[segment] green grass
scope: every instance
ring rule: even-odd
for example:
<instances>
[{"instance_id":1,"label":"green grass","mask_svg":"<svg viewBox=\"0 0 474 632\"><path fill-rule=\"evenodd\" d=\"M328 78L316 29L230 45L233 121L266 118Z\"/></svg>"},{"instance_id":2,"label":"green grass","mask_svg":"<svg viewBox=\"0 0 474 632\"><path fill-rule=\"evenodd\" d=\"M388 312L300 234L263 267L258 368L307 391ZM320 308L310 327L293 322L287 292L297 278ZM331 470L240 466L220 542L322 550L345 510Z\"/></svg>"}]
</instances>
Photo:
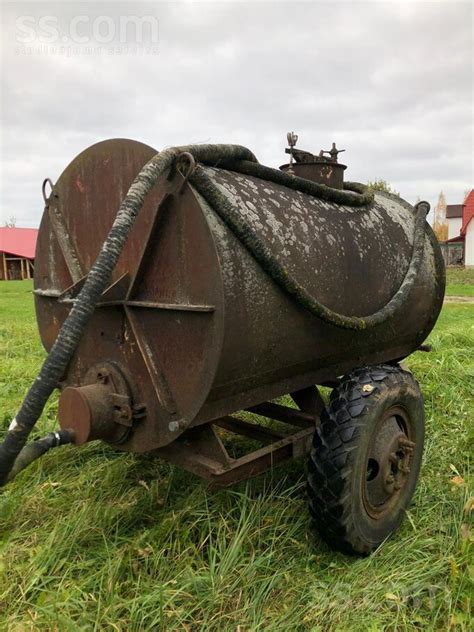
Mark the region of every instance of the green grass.
<instances>
[{"instance_id":1,"label":"green grass","mask_svg":"<svg viewBox=\"0 0 474 632\"><path fill-rule=\"evenodd\" d=\"M446 287L446 294L449 296L468 296L466 297L474 296L474 268L463 269L465 268L455 268L447 268L446 275L447 286Z\"/></svg>"},{"instance_id":2,"label":"green grass","mask_svg":"<svg viewBox=\"0 0 474 632\"><path fill-rule=\"evenodd\" d=\"M458 284L450 284L446 289L446 295L449 296L471 297L474 296L474 285Z\"/></svg>"},{"instance_id":3,"label":"green grass","mask_svg":"<svg viewBox=\"0 0 474 632\"><path fill-rule=\"evenodd\" d=\"M298 461L254 480L217 493L209 493L199 479L150 457L118 454L105 445L91 444L81 449L66 447L53 451L22 474L0 495L0 629L10 632L29 630L114 630L123 631L160 630L290 631L363 630L469 630L470 624L469 543L466 506L469 496L469 430L473 422L474 305L446 304L430 340L433 352L415 354L406 361L420 382L426 400L427 438L422 474L413 505L400 531L369 558L359 559L334 553L311 530L306 508L304 465ZM29 282L9 282L0 284L0 423L5 430L44 357L37 335ZM47 405L38 431L55 427L56 398Z\"/></svg>"},{"instance_id":4,"label":"green grass","mask_svg":"<svg viewBox=\"0 0 474 632\"><path fill-rule=\"evenodd\" d=\"M447 285L455 284L460 285L474 285L474 268L452 267L448 267L446 270Z\"/></svg>"}]
</instances>

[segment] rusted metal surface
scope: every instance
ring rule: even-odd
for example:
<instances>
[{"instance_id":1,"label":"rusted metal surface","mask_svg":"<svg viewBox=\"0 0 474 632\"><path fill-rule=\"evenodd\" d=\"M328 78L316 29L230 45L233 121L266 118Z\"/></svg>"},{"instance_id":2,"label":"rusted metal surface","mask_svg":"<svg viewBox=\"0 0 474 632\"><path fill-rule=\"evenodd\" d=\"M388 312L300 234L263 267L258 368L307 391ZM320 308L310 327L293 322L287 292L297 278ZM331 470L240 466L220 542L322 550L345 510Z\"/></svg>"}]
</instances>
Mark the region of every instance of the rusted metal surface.
<instances>
[{"instance_id":1,"label":"rusted metal surface","mask_svg":"<svg viewBox=\"0 0 474 632\"><path fill-rule=\"evenodd\" d=\"M99 439L107 440L111 443L119 443L124 441L132 429L133 422L142 417L146 412L143 406L132 405L128 384L118 368L109 363L102 363L89 369L83 379L82 385L78 387L68 386L63 389L59 400L58 417L62 429L71 432L75 445L81 445L89 441Z\"/></svg>"},{"instance_id":2,"label":"rusted metal surface","mask_svg":"<svg viewBox=\"0 0 474 632\"><path fill-rule=\"evenodd\" d=\"M314 416L304 429L298 428L287 434L276 431L272 428L248 422L230 415L208 424L189 429L177 440L166 447L156 450L156 455L180 466L208 481L211 489L219 489L260 474L276 467L287 460L306 456L310 451L316 420ZM262 446L238 458L231 458L217 429L222 429L235 435L240 435L261 442ZM280 406L280 409L286 408L285 423L292 417L296 410ZM270 406L270 401L265 404Z\"/></svg>"},{"instance_id":3,"label":"rusted metal surface","mask_svg":"<svg viewBox=\"0 0 474 632\"><path fill-rule=\"evenodd\" d=\"M403 313L396 313L385 325L368 331L349 331L321 321L299 307L270 280L242 245L183 177L171 189L169 181L159 181L147 198L118 263L110 286L105 292L60 386L81 387L90 368L103 360L118 365L128 385L132 405L143 405L146 410L117 448L141 452L166 447L186 431L288 393L301 393L294 398L306 416L317 416L322 402L308 390L315 384L332 383L354 367L399 359L414 351L429 333L441 307L444 287L443 264L433 237L427 236L422 270ZM380 309L398 289L410 261L414 219L412 208L394 195L377 194L373 209L358 209L326 202L266 181L208 166L205 170L298 281L329 308L348 315L366 315ZM111 225L118 206L134 176L156 151L144 145L123 139L96 144L75 159L54 185L55 217L60 216L83 274L87 274ZM42 218L36 259L35 286L38 323L44 345L49 349L85 277L74 271L49 210ZM284 443L282 455L293 450ZM192 163L184 161L184 169L192 169Z\"/></svg>"},{"instance_id":4,"label":"rusted metal surface","mask_svg":"<svg viewBox=\"0 0 474 632\"><path fill-rule=\"evenodd\" d=\"M281 170L306 179L337 189L343 189L345 165L338 163L338 154L346 151L337 149L336 144L332 142L332 148L329 150L321 150L318 155L314 155L313 153L295 148L298 137L294 132L289 132L287 136L289 147L285 150L290 156L290 163L280 166Z\"/></svg>"},{"instance_id":5,"label":"rusted metal surface","mask_svg":"<svg viewBox=\"0 0 474 632\"><path fill-rule=\"evenodd\" d=\"M268 279L247 252L207 206L203 204L218 247L223 276L226 309L224 346L214 385L204 409L200 412L198 420L216 417L263 400L313 384L332 380L357 366L394 360L408 355L422 342L432 327L441 308L444 285L443 267L438 248L431 233L427 234L424 260L418 279L407 306L383 326L370 331L344 331L311 317L280 292ZM399 287L410 260L414 220L412 209L400 199L389 195L377 194L373 208L361 211L329 203L239 174L208 168L207 172L227 194L245 217L297 280L328 307L348 315L372 313L386 303Z\"/></svg>"},{"instance_id":6,"label":"rusted metal surface","mask_svg":"<svg viewBox=\"0 0 474 632\"><path fill-rule=\"evenodd\" d=\"M270 443L285 438L286 434L275 429L258 424L248 422L244 420L235 418L231 416L226 416L215 421L214 425L234 433L253 439L255 439L265 444Z\"/></svg>"},{"instance_id":7,"label":"rusted metal surface","mask_svg":"<svg viewBox=\"0 0 474 632\"><path fill-rule=\"evenodd\" d=\"M304 162L280 165L280 170L291 173L296 176L310 180L337 189L343 189L344 177L344 171L347 167L340 163L335 163L316 158L313 162Z\"/></svg>"},{"instance_id":8,"label":"rusted metal surface","mask_svg":"<svg viewBox=\"0 0 474 632\"><path fill-rule=\"evenodd\" d=\"M250 407L247 410L258 415L300 427L306 427L314 425L315 416L311 414L270 402L266 402Z\"/></svg>"},{"instance_id":9,"label":"rusted metal surface","mask_svg":"<svg viewBox=\"0 0 474 632\"><path fill-rule=\"evenodd\" d=\"M149 196L115 270L111 286L105 293L69 368L64 384L81 385L88 368L100 358L112 361L122 368L131 387L133 400L145 403L147 411L146 422L139 424L124 447L141 451L167 443L176 437L176 431L170 429L170 424L180 422L185 413L189 419L195 417L208 392L218 349L214 346L222 328L221 319L216 318L216 310L222 311L222 295L219 268L213 243L207 223L188 185L182 193L181 186L176 186L176 196L166 194L168 183L162 183ZM141 167L156 152L147 146L129 141L116 140L100 143L77 157L54 186L55 199L73 241L81 244L78 254L85 269L90 267L111 225L122 196ZM83 280L74 283L51 223L49 214L45 212L40 231L35 288L38 322L43 342L47 349L51 346Z\"/></svg>"}]
</instances>

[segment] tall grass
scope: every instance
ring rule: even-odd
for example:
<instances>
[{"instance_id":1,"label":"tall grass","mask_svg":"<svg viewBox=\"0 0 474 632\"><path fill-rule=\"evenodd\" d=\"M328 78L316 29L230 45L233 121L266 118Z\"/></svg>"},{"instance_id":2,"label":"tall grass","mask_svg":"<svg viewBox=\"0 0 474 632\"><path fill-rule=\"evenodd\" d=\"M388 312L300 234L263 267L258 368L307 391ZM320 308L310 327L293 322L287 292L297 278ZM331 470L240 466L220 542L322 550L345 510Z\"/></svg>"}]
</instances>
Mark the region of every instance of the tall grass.
<instances>
[{"instance_id":1,"label":"tall grass","mask_svg":"<svg viewBox=\"0 0 474 632\"><path fill-rule=\"evenodd\" d=\"M298 461L219 493L209 493L203 483L185 472L150 457L118 454L103 444L91 444L79 450L68 446L47 455L4 490L0 498L0 629L9 631L38 630L195 630L274 631L470 629L470 599L468 510L470 442L473 423L474 305L446 305L431 337L432 353L416 353L406 361L419 380L424 394L427 418L427 439L423 469L415 500L400 531L368 559L351 558L331 551L311 530L306 508L304 464ZM30 283L14 282L0 284L0 423L6 429L43 357L34 321ZM52 400L41 419L39 432L54 426L57 403Z\"/></svg>"}]
</instances>

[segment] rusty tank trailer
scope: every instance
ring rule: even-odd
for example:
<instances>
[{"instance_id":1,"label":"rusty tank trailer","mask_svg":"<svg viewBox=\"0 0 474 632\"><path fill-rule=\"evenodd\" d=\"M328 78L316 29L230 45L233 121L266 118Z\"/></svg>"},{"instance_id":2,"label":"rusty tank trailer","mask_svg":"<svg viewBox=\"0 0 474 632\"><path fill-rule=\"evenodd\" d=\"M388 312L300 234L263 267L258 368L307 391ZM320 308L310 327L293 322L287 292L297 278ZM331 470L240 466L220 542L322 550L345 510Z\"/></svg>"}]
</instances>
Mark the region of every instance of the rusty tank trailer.
<instances>
[{"instance_id":1,"label":"rusty tank trailer","mask_svg":"<svg viewBox=\"0 0 474 632\"><path fill-rule=\"evenodd\" d=\"M149 452L182 466L220 487L254 476L290 458L308 455L308 501L316 529L335 547L357 553L368 554L399 526L416 486L423 451L424 425L422 397L415 379L397 363L421 346L437 320L444 294L444 266L437 242L425 219L428 203L411 206L397 196L345 183L336 145L318 155L295 149L296 135L288 134L290 162L277 170L259 165L249 150L233 146L198 146L161 151L125 138L99 142L77 156L54 184L48 180L43 187L45 206L36 252L34 291L39 333L49 356L8 433L11 442L0 456L6 481L39 455L59 444L103 440L120 451ZM38 442L24 443L53 387L61 390L58 415L61 429ZM243 435L260 443L254 451L233 459L224 445L228 435ZM320 396L318 385L332 388L328 404ZM272 401L289 393L294 407ZM239 411L254 413L243 419Z\"/></svg>"}]
</instances>

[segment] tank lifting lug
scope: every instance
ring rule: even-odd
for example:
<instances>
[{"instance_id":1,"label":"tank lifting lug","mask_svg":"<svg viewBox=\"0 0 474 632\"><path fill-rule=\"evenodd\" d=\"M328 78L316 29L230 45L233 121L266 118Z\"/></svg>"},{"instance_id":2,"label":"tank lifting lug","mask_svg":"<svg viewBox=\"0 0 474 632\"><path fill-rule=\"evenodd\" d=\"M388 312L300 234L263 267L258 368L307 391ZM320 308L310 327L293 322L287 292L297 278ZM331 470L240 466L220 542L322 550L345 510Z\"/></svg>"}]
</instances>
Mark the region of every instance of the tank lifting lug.
<instances>
[{"instance_id":1,"label":"tank lifting lug","mask_svg":"<svg viewBox=\"0 0 474 632\"><path fill-rule=\"evenodd\" d=\"M189 179L196 169L196 162L193 155L189 152L182 152L176 159L167 177L168 181L173 182L173 186L178 194L182 194ZM180 181L177 184L175 181L178 177Z\"/></svg>"}]
</instances>

